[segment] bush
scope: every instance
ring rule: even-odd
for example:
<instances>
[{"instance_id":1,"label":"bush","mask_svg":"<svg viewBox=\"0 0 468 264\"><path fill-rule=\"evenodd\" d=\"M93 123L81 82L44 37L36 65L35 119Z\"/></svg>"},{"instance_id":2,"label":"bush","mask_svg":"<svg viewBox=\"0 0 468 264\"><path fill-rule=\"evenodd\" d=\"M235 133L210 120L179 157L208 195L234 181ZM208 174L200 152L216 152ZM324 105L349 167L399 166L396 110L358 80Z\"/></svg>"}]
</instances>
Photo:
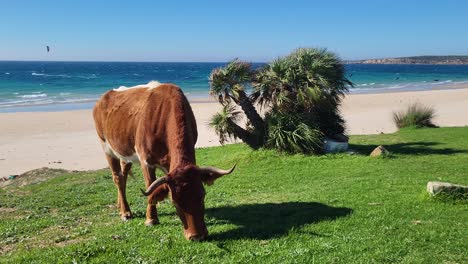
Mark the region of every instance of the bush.
<instances>
[{"instance_id":1,"label":"bush","mask_svg":"<svg viewBox=\"0 0 468 264\"><path fill-rule=\"evenodd\" d=\"M345 123L340 112L340 105L342 99L352 84L346 77L344 65L337 55L324 49L300 48L288 55L277 59L261 68L253 69L250 64L236 59L224 67L214 69L210 75L210 94L216 98L223 107L222 111L213 117L210 124L219 136L222 144L229 138L239 138L254 149L264 147L277 149L281 151L293 153L318 153L322 152L324 136L340 141L345 138ZM240 110L244 113L245 119L237 117ZM245 124L239 123L245 120ZM262 109L263 113L258 110Z\"/></svg>"},{"instance_id":2,"label":"bush","mask_svg":"<svg viewBox=\"0 0 468 264\"><path fill-rule=\"evenodd\" d=\"M268 64L257 71L253 85L255 92L253 96L259 104L270 106L273 111L288 113L303 113L317 125L320 131L328 137L334 138L345 133L345 123L341 116L339 108L342 99L348 91L348 87L353 85L345 76L345 68L341 61L337 55L324 49L317 49L299 48L287 56L279 58Z\"/></svg>"},{"instance_id":3,"label":"bush","mask_svg":"<svg viewBox=\"0 0 468 264\"><path fill-rule=\"evenodd\" d=\"M393 119L395 124L398 128L413 127L419 128L426 127L436 127L432 121L435 116L435 112L434 108L423 105L419 103L414 103L409 105L405 111L395 112L393 114Z\"/></svg>"},{"instance_id":4,"label":"bush","mask_svg":"<svg viewBox=\"0 0 468 264\"><path fill-rule=\"evenodd\" d=\"M266 144L266 147L277 149L277 150L290 153L313 153L317 154L323 152L323 134L314 126L306 123L302 115L290 113L286 114L282 113L273 113L267 117L268 127L268 132Z\"/></svg>"}]
</instances>

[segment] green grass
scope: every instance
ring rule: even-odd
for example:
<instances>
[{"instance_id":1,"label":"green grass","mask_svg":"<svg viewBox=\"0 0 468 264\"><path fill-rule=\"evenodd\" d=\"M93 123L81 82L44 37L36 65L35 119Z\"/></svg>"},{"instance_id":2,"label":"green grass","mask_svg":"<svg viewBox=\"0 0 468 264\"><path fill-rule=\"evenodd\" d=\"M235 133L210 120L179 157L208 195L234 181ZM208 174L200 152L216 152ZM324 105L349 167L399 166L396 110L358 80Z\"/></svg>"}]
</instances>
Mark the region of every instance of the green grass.
<instances>
[{"instance_id":1,"label":"green grass","mask_svg":"<svg viewBox=\"0 0 468 264\"><path fill-rule=\"evenodd\" d=\"M108 170L64 174L43 182L23 187L11 186L0 190L0 263L9 263L173 263L468 263L468 204L464 201L444 201L429 198L425 191L426 182L434 180L468 184L468 127L462 128L404 129L395 134L351 137L351 146L358 154L342 154L319 156L285 155L272 151L251 151L246 145L232 145L197 150L198 164L213 165L226 168L239 160L237 170L206 189L206 221L210 235L209 240L201 243L187 242L183 237L181 224L172 205L165 201L159 208L161 225L151 227L144 226L145 201L138 189L144 186L140 170L135 170L136 177L128 181L128 199L136 218L127 222L120 221L115 203L116 191ZM386 158L371 158L367 156L376 145L383 145L393 154Z\"/></svg>"}]
</instances>

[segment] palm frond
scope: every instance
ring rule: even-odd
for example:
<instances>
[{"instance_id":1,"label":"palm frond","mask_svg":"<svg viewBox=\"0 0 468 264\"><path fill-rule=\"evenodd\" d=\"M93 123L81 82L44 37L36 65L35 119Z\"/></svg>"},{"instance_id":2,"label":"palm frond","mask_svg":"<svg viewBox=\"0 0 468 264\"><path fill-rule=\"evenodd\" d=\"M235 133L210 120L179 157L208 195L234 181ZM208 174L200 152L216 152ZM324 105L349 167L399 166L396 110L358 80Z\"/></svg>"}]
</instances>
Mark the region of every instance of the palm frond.
<instances>
[{"instance_id":1,"label":"palm frond","mask_svg":"<svg viewBox=\"0 0 468 264\"><path fill-rule=\"evenodd\" d=\"M220 143L222 144L226 143L228 139L235 139L238 137L235 132L235 127L240 119L240 111L237 110L236 107L229 103L224 105L221 111L212 116L210 120L209 125L213 128L220 139Z\"/></svg>"},{"instance_id":2,"label":"palm frond","mask_svg":"<svg viewBox=\"0 0 468 264\"><path fill-rule=\"evenodd\" d=\"M267 143L267 146L278 150L290 153L321 153L323 149L323 135L315 126L306 123L304 119L300 114L294 113L275 113L268 116L269 128Z\"/></svg>"}]
</instances>

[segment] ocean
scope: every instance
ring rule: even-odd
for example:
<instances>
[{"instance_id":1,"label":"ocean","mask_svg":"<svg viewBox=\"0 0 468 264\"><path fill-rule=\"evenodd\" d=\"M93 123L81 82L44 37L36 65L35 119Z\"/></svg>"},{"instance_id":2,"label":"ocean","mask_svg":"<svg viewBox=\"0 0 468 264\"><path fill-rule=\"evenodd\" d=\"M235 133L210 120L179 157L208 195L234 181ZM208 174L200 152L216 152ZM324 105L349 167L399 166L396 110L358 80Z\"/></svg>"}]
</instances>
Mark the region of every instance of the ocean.
<instances>
[{"instance_id":1,"label":"ocean","mask_svg":"<svg viewBox=\"0 0 468 264\"><path fill-rule=\"evenodd\" d=\"M0 112L43 111L57 111L92 108L96 100L106 91L121 86L131 86L147 83L152 80L173 83L181 87L189 99L199 99L209 97L209 87L208 78L212 69L225 65L225 63L209 63L115 62L36 62L14 61L0 61ZM346 64L348 78L354 83L354 87L350 87L350 93L366 93L394 91L445 89L461 84L468 83L468 65L390 65ZM260 67L261 63L254 63L253 67Z\"/></svg>"}]
</instances>

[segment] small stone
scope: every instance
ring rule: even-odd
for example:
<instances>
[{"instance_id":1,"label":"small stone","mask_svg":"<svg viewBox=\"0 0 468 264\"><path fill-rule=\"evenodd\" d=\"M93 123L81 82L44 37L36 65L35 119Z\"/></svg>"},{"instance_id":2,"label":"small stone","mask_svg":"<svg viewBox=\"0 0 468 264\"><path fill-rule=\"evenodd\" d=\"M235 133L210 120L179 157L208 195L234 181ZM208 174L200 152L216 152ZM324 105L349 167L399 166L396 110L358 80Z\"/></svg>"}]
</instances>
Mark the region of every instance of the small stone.
<instances>
[{"instance_id":1,"label":"small stone","mask_svg":"<svg viewBox=\"0 0 468 264\"><path fill-rule=\"evenodd\" d=\"M387 155L389 154L388 150L387 150L381 145L377 147L371 152L370 156L373 157L375 157Z\"/></svg>"},{"instance_id":2,"label":"small stone","mask_svg":"<svg viewBox=\"0 0 468 264\"><path fill-rule=\"evenodd\" d=\"M468 186L466 186L455 184L444 182L428 182L427 185L427 191L432 195L436 195L440 193L453 194L464 194L468 193Z\"/></svg>"}]
</instances>

